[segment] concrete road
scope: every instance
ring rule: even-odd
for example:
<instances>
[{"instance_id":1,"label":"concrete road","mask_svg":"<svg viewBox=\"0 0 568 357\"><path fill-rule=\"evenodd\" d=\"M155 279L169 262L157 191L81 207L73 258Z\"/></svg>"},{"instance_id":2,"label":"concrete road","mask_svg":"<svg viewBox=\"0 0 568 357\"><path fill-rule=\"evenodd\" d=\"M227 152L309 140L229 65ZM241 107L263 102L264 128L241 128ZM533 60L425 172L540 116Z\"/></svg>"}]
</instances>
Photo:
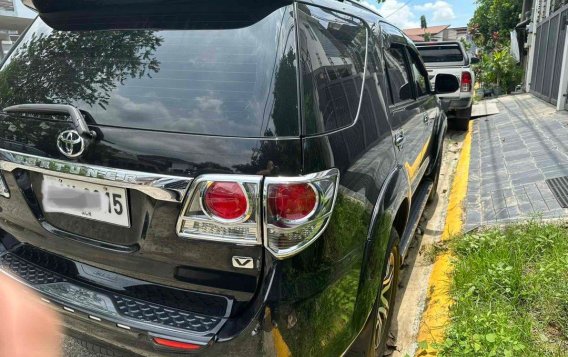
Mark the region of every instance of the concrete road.
<instances>
[{"instance_id":1,"label":"concrete road","mask_svg":"<svg viewBox=\"0 0 568 357\"><path fill-rule=\"evenodd\" d=\"M102 355L95 353L90 352L81 346L77 340L71 337L65 336L63 343L63 356L66 357L103 357Z\"/></svg>"}]
</instances>

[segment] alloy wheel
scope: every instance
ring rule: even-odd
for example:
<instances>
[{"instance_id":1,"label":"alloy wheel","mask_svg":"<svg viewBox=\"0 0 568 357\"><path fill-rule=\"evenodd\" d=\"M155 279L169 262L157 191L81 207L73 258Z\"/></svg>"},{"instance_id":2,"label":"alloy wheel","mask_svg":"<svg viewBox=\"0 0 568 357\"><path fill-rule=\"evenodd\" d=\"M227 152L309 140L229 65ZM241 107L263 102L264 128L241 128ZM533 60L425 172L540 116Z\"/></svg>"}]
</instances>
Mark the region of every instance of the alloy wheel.
<instances>
[{"instance_id":1,"label":"alloy wheel","mask_svg":"<svg viewBox=\"0 0 568 357\"><path fill-rule=\"evenodd\" d=\"M373 338L373 345L376 351L378 350L382 341L386 336L385 330L388 326L387 325L390 310L393 306L394 302L395 284L396 254L397 254L395 248L390 252L386 269L383 279L379 297L380 301L380 305L377 311L376 321Z\"/></svg>"}]
</instances>

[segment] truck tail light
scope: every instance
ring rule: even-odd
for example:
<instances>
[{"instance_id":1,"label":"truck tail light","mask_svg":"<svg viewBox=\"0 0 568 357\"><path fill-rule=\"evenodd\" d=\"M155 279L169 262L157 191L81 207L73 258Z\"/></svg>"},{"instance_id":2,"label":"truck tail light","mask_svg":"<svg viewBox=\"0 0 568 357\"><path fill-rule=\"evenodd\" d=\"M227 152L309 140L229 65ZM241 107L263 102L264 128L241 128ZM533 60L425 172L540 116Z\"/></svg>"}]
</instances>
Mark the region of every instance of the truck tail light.
<instances>
[{"instance_id":1,"label":"truck tail light","mask_svg":"<svg viewBox=\"0 0 568 357\"><path fill-rule=\"evenodd\" d=\"M321 235L327 225L333 210L338 189L339 170L334 169L323 172L299 177L269 177L264 179L264 186L262 176L228 175L204 175L194 180L185 201L177 225L177 233L180 237L236 243L263 244L275 256L280 259L294 255L305 248Z\"/></svg>"},{"instance_id":2,"label":"truck tail light","mask_svg":"<svg viewBox=\"0 0 568 357\"><path fill-rule=\"evenodd\" d=\"M472 89L472 76L470 72L463 71L461 77L461 92L470 92Z\"/></svg>"}]
</instances>

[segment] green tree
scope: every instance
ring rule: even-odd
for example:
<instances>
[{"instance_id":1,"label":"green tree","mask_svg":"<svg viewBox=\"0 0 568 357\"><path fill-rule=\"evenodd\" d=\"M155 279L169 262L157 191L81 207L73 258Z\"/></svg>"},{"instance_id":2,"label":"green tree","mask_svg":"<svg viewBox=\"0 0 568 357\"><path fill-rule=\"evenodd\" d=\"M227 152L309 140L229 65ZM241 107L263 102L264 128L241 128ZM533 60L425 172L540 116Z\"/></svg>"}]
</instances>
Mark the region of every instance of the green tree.
<instances>
[{"instance_id":1,"label":"green tree","mask_svg":"<svg viewBox=\"0 0 568 357\"><path fill-rule=\"evenodd\" d=\"M428 26L427 23L427 21L425 15L422 15L420 18L421 28L424 30L426 30Z\"/></svg>"},{"instance_id":2,"label":"green tree","mask_svg":"<svg viewBox=\"0 0 568 357\"><path fill-rule=\"evenodd\" d=\"M474 40L478 46L487 49L492 49L507 45L509 41L509 32L514 29L518 21L518 15L521 13L523 0L476 0L477 6L473 17L469 23L470 32L474 35Z\"/></svg>"}]
</instances>

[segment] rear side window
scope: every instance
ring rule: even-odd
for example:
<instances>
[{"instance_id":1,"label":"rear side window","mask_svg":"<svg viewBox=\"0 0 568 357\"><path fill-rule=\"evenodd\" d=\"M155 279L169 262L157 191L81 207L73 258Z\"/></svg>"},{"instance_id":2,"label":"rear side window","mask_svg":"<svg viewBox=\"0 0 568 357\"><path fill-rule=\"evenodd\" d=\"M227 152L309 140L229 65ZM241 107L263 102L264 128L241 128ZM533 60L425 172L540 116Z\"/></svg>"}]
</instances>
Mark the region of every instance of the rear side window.
<instances>
[{"instance_id":1,"label":"rear side window","mask_svg":"<svg viewBox=\"0 0 568 357\"><path fill-rule=\"evenodd\" d=\"M357 117L361 100L361 91L364 81L364 69L366 65L367 31L361 19L313 6L298 4L298 31L300 54L300 67L303 84L304 128L306 134L313 134L327 132L351 125Z\"/></svg>"},{"instance_id":2,"label":"rear side window","mask_svg":"<svg viewBox=\"0 0 568 357\"><path fill-rule=\"evenodd\" d=\"M295 34L292 7L288 6L277 10L257 21L238 28L190 30L190 20L184 28L172 30L135 29L129 30L57 31L38 18L15 50L0 69L0 107L29 103L59 103L70 104L89 114L87 118L92 124L213 135L248 137L281 136L297 136L299 131Z\"/></svg>"},{"instance_id":3,"label":"rear side window","mask_svg":"<svg viewBox=\"0 0 568 357\"><path fill-rule=\"evenodd\" d=\"M463 62L464 58L463 54L459 45L455 44L456 45L439 45L423 47L417 47L424 62L429 63L457 62Z\"/></svg>"},{"instance_id":4,"label":"rear side window","mask_svg":"<svg viewBox=\"0 0 568 357\"><path fill-rule=\"evenodd\" d=\"M410 74L404 46L393 44L390 48L385 51L385 59L387 72L392 96L393 104L396 104L408 100L413 99L412 87L410 83Z\"/></svg>"}]
</instances>

